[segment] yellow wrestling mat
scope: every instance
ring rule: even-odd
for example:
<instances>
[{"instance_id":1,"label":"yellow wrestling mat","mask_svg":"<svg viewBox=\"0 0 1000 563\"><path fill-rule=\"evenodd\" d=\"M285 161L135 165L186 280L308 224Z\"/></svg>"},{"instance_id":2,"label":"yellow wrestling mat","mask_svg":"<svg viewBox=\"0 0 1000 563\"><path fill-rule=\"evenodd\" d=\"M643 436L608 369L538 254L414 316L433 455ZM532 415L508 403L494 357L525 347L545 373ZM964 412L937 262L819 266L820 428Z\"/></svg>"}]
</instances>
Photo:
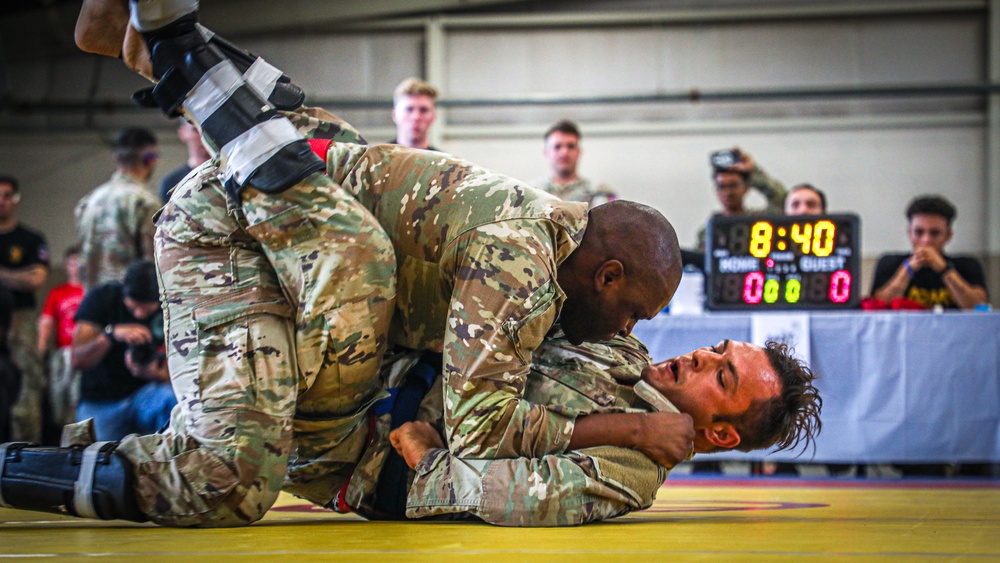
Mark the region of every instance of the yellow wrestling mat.
<instances>
[{"instance_id":1,"label":"yellow wrestling mat","mask_svg":"<svg viewBox=\"0 0 1000 563\"><path fill-rule=\"evenodd\" d=\"M1000 561L1000 481L818 481L770 479L742 480L685 478L668 481L651 509L599 524L559 529L521 529L496 527L479 523L418 522L380 523L319 509L285 494L260 523L237 529L164 529L153 525L94 521L30 512L0 509L0 560L49 558L130 560L145 563L164 561L298 560L435 562L480 560L535 561L569 558L596 563L616 561L798 561L804 559L870 561Z\"/></svg>"}]
</instances>

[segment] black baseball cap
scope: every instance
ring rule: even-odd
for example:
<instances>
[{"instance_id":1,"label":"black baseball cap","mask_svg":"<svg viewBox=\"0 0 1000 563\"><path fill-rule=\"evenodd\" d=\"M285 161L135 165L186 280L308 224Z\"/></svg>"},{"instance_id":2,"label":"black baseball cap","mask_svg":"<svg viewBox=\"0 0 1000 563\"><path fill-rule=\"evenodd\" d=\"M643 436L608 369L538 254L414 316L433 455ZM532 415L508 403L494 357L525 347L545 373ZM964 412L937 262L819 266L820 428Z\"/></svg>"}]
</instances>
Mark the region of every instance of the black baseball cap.
<instances>
[{"instance_id":1,"label":"black baseball cap","mask_svg":"<svg viewBox=\"0 0 1000 563\"><path fill-rule=\"evenodd\" d=\"M146 303L159 301L159 294L157 274L155 264L149 260L136 260L130 264L126 272L124 280L124 286L125 296L132 298L136 301Z\"/></svg>"}]
</instances>

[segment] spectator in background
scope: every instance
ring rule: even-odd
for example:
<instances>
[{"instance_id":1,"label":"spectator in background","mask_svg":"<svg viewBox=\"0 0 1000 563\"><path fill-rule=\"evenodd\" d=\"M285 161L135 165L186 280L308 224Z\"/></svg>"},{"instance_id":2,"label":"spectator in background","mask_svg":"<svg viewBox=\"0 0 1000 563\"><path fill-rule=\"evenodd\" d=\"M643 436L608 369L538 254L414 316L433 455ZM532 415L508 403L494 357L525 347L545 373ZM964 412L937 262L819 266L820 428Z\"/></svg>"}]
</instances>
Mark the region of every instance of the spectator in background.
<instances>
[{"instance_id":1,"label":"spectator in background","mask_svg":"<svg viewBox=\"0 0 1000 563\"><path fill-rule=\"evenodd\" d=\"M19 394L21 385L21 372L13 362L8 344L8 335L12 320L13 312L13 297L8 289L0 286L0 443L12 440L11 430L12 420L12 407Z\"/></svg>"},{"instance_id":2,"label":"spectator in background","mask_svg":"<svg viewBox=\"0 0 1000 563\"><path fill-rule=\"evenodd\" d=\"M131 433L149 434L168 423L170 411L176 403L166 366L163 324L155 265L149 260L139 260L130 265L123 282L109 282L86 292L76 315L76 326L71 347L73 368L82 370L80 399L77 414L79 420L93 417L98 441L118 440Z\"/></svg>"},{"instance_id":3,"label":"spectator in background","mask_svg":"<svg viewBox=\"0 0 1000 563\"><path fill-rule=\"evenodd\" d=\"M825 214L827 211L827 202L825 194L813 185L806 183L801 183L791 188L786 195L784 203L784 208L785 214L790 216L803 215L814 215Z\"/></svg>"},{"instance_id":4,"label":"spectator in background","mask_svg":"<svg viewBox=\"0 0 1000 563\"><path fill-rule=\"evenodd\" d=\"M159 195L162 202L168 201L170 190L182 180L192 170L210 158L209 152L204 145L200 134L196 127L181 117L178 121L177 135L186 146L188 155L185 163L169 172L161 182Z\"/></svg>"},{"instance_id":5,"label":"spectator in background","mask_svg":"<svg viewBox=\"0 0 1000 563\"><path fill-rule=\"evenodd\" d=\"M392 117L397 129L397 135L391 143L424 150L439 150L429 144L429 131L436 118L436 100L439 92L432 85L417 78L407 78L396 87L393 97L394 104Z\"/></svg>"},{"instance_id":6,"label":"spectator in background","mask_svg":"<svg viewBox=\"0 0 1000 563\"><path fill-rule=\"evenodd\" d=\"M59 428L76 420L76 409L79 397L79 370L71 368L71 347L73 335L76 324L74 318L84 295L79 274L79 246L72 246L66 250L64 257L67 280L50 291L44 304L38 323L38 349L40 356L47 359L49 381L48 394L52 426Z\"/></svg>"},{"instance_id":7,"label":"spectator in background","mask_svg":"<svg viewBox=\"0 0 1000 563\"><path fill-rule=\"evenodd\" d=\"M575 201L589 203L591 207L614 200L617 196L614 190L606 184L579 177L577 170L581 151L580 144L581 134L577 125L570 120L561 120L550 127L545 134L544 139L545 143L544 156L550 167L550 173L548 177L535 180L532 185L556 196L565 201Z\"/></svg>"},{"instance_id":8,"label":"spectator in background","mask_svg":"<svg viewBox=\"0 0 1000 563\"><path fill-rule=\"evenodd\" d=\"M98 187L80 200L75 210L76 223L81 247L80 263L82 284L87 291L104 283L121 280L129 264L136 259L152 259L155 227L151 218L161 205L159 199L148 189L147 184L155 169L159 158L156 139L149 130L138 128L127 128L119 132L114 142L115 159L117 169L108 182Z\"/></svg>"},{"instance_id":9,"label":"spectator in background","mask_svg":"<svg viewBox=\"0 0 1000 563\"><path fill-rule=\"evenodd\" d=\"M951 225L956 215L956 208L942 196L920 196L911 201L906 211L908 222L907 232L913 253L884 255L878 261L872 287L872 297L888 302L903 297L919 303L929 308L936 306L957 309L971 309L977 304L987 301L984 271L979 261L972 257L945 255L944 248L951 239L953 233Z\"/></svg>"},{"instance_id":10,"label":"spectator in background","mask_svg":"<svg viewBox=\"0 0 1000 563\"><path fill-rule=\"evenodd\" d=\"M750 154L735 148L715 152L711 155L712 177L718 199L722 206L721 215L730 216L749 214L782 214L786 191L782 183L767 175ZM755 189L765 197L768 203L764 209L745 209L744 199L749 189ZM698 250L704 252L706 243L705 236L707 226L702 226L697 235Z\"/></svg>"},{"instance_id":11,"label":"spectator in background","mask_svg":"<svg viewBox=\"0 0 1000 563\"><path fill-rule=\"evenodd\" d=\"M10 291L13 301L12 317L8 339L9 353L22 374L21 391L13 407L12 437L16 440L40 442L42 438L42 398L47 385L45 374L37 349L36 291L44 285L48 274L49 253L44 236L19 224L16 215L21 199L18 182L13 177L0 177L0 285Z\"/></svg>"}]
</instances>

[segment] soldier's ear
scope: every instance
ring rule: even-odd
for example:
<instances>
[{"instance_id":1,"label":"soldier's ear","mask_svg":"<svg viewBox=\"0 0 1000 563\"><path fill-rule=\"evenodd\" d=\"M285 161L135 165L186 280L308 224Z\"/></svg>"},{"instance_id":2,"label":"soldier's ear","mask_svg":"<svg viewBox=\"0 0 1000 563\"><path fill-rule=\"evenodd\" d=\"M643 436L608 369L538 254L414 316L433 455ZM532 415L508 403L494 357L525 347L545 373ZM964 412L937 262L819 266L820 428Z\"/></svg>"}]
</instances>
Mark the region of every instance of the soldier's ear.
<instances>
[{"instance_id":1,"label":"soldier's ear","mask_svg":"<svg viewBox=\"0 0 1000 563\"><path fill-rule=\"evenodd\" d=\"M600 292L611 288L615 288L624 281L624 266L620 261L612 259L604 262L595 270L594 279L595 289Z\"/></svg>"},{"instance_id":2,"label":"soldier's ear","mask_svg":"<svg viewBox=\"0 0 1000 563\"><path fill-rule=\"evenodd\" d=\"M727 450L731 450L738 446L741 440L739 433L730 422L720 422L712 422L709 426L696 429L695 450L701 452L706 452L720 449Z\"/></svg>"}]
</instances>

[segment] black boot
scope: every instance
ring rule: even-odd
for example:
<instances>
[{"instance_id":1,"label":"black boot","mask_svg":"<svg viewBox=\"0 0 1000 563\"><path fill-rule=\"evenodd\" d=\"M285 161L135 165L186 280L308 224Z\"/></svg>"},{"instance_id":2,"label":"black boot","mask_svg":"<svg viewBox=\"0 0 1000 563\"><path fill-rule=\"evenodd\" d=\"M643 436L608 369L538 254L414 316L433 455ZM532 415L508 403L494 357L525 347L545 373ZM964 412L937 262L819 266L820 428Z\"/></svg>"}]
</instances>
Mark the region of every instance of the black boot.
<instances>
[{"instance_id":1,"label":"black boot","mask_svg":"<svg viewBox=\"0 0 1000 563\"><path fill-rule=\"evenodd\" d=\"M276 109L288 111L301 107L305 100L305 93L300 87L291 82L290 78L281 71L254 54L232 43L200 24L196 23L196 28L208 44L219 50L220 54L231 61L244 78L262 94ZM154 87L150 87L136 92L133 96L133 101L138 105L149 108L158 108L159 104L153 94ZM175 93L173 97L183 97L183 93Z\"/></svg>"},{"instance_id":2,"label":"black boot","mask_svg":"<svg viewBox=\"0 0 1000 563\"><path fill-rule=\"evenodd\" d=\"M217 48L221 54L233 62L246 79L251 68L262 68L261 74L273 73L274 79L262 81L257 89L273 105L280 110L294 110L300 107L305 101L305 93L300 87L291 82L290 78L281 71L267 63L263 59L223 38L214 32L197 23L196 27L209 44ZM248 80L254 87L258 85L254 80Z\"/></svg>"},{"instance_id":3,"label":"black boot","mask_svg":"<svg viewBox=\"0 0 1000 563\"><path fill-rule=\"evenodd\" d=\"M41 447L22 442L0 443L0 506L106 520L117 519L145 522L149 519L138 509L134 488L135 479L131 463L116 451L119 442L98 442L86 447L75 446L69 448Z\"/></svg>"},{"instance_id":4,"label":"black boot","mask_svg":"<svg viewBox=\"0 0 1000 563\"><path fill-rule=\"evenodd\" d=\"M229 193L237 198L243 186L250 185L267 193L279 193L298 183L310 175L323 170L326 164L313 153L308 143L294 127L273 105L263 98L257 87L250 86L234 63L207 41L198 28L196 12L185 15L158 29L141 32L150 51L154 74L161 79L152 91L152 98L167 115L176 115L182 105L187 115L199 124L204 137L220 151L226 160L224 182Z\"/></svg>"}]
</instances>

